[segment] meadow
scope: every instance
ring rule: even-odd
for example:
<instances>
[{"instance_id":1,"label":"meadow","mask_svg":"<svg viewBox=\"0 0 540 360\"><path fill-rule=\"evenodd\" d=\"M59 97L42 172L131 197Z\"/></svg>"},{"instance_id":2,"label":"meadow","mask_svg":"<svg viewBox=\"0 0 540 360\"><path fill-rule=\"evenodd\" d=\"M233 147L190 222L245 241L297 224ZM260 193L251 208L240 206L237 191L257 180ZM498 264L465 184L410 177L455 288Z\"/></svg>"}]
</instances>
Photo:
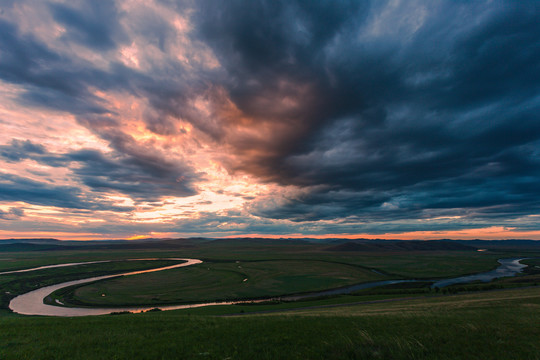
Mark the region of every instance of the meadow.
<instances>
[{"instance_id":1,"label":"meadow","mask_svg":"<svg viewBox=\"0 0 540 360\"><path fill-rule=\"evenodd\" d=\"M141 314L129 314L76 318L0 317L0 358L5 359L104 359L303 359L540 359L540 328L537 321L540 310L540 288L531 288L475 294L444 296L427 299L406 300L393 303L379 303L278 313L222 317L189 314L184 311L152 312Z\"/></svg>"},{"instance_id":2,"label":"meadow","mask_svg":"<svg viewBox=\"0 0 540 360\"><path fill-rule=\"evenodd\" d=\"M442 291L431 289L428 282L397 284L357 291L350 294L290 302L282 301L197 308L181 310L71 318L24 316L11 313L7 308L8 300L16 295L47 284L93 276L168 265L171 261L118 261L0 276L2 299L0 314L0 359L7 359L106 358L123 359L408 359L540 359L540 286L540 261L536 250L496 249L485 252L465 251L327 251L327 245L297 243L280 245L273 242L239 246L243 241L223 241L212 246L206 243L182 248L122 249L77 249L42 252L1 252L0 257L0 272L65 262L126 259L188 257L204 259L204 263L189 267L111 279L76 287L58 295L72 305L93 306L150 305L261 297L306 292L383 279L450 277L493 269L501 257L533 257L525 261L529 266L523 275L483 284L456 285Z\"/></svg>"},{"instance_id":3,"label":"meadow","mask_svg":"<svg viewBox=\"0 0 540 360\"><path fill-rule=\"evenodd\" d=\"M119 278L99 282L76 288L67 302L93 306L163 304L182 303L256 298L328 289L361 282L373 281L385 278L383 275L355 266L324 261L304 260L268 260L260 261L208 262L186 268Z\"/></svg>"},{"instance_id":4,"label":"meadow","mask_svg":"<svg viewBox=\"0 0 540 360\"><path fill-rule=\"evenodd\" d=\"M17 295L45 286L67 281L75 280L88 277L122 273L127 271L136 270L144 270L154 268L160 266L165 266L177 263L179 261L163 260L154 261L144 260L139 261L117 261L105 263L89 264L80 265L72 267L54 268L22 273L18 273L4 274L0 275L0 308L7 309L8 304L10 299ZM45 265L51 265L48 261ZM18 254L11 254L15 256Z\"/></svg>"}]
</instances>

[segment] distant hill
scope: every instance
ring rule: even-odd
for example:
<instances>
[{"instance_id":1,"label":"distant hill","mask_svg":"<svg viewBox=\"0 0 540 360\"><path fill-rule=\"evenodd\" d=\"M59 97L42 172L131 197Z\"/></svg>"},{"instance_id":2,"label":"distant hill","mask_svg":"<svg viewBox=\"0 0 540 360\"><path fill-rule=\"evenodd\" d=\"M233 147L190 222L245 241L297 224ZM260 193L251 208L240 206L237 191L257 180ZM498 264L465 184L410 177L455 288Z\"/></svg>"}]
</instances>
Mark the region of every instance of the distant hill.
<instances>
[{"instance_id":1,"label":"distant hill","mask_svg":"<svg viewBox=\"0 0 540 360\"><path fill-rule=\"evenodd\" d=\"M18 244L22 243L31 244L59 244L63 242L61 241L56 239L50 238L26 238L28 239L22 238L24 239L0 239L0 245L9 244Z\"/></svg>"},{"instance_id":2,"label":"distant hill","mask_svg":"<svg viewBox=\"0 0 540 360\"><path fill-rule=\"evenodd\" d=\"M410 241L399 241L377 242L371 242L367 241L359 242L348 242L327 248L328 251L364 251L368 252L379 251L477 251L476 247L471 246L456 242L435 240L429 241L418 241L412 240Z\"/></svg>"},{"instance_id":3,"label":"distant hill","mask_svg":"<svg viewBox=\"0 0 540 360\"><path fill-rule=\"evenodd\" d=\"M46 251L61 250L78 249L81 247L75 246L67 246L51 244L43 243L44 244L34 243L26 243L0 243L0 252L10 252L33 251Z\"/></svg>"},{"instance_id":4,"label":"distant hill","mask_svg":"<svg viewBox=\"0 0 540 360\"><path fill-rule=\"evenodd\" d=\"M451 241L463 244L469 244L476 247L481 248L506 249L525 249L538 250L540 247L540 240L525 240L513 239L511 240L453 240Z\"/></svg>"},{"instance_id":5,"label":"distant hill","mask_svg":"<svg viewBox=\"0 0 540 360\"><path fill-rule=\"evenodd\" d=\"M62 250L85 249L91 250L100 249L127 249L131 250L138 249L174 249L190 247L194 246L194 240L188 239L152 239L130 240L117 240L83 241L64 241L53 239L4 239L0 241L0 252L19 251L45 251Z\"/></svg>"},{"instance_id":6,"label":"distant hill","mask_svg":"<svg viewBox=\"0 0 540 360\"><path fill-rule=\"evenodd\" d=\"M284 239L262 238L225 238L221 239L216 239L211 242L212 244L221 245L219 244L230 245L232 244L240 246L269 245L296 245L307 244L311 243L303 239L290 239L282 238Z\"/></svg>"},{"instance_id":7,"label":"distant hill","mask_svg":"<svg viewBox=\"0 0 540 360\"><path fill-rule=\"evenodd\" d=\"M88 241L60 240L48 238L0 239L0 252L15 251L44 251L82 249L122 249L131 250L139 249L160 250L191 248L201 245L228 248L234 247L239 248L260 248L276 246L290 246L290 249L311 245L327 251L363 251L367 252L384 251L473 251L478 249L517 250L525 250L536 251L540 250L540 240L455 240L447 239L423 241L419 240L411 240L357 239L353 240L335 238L331 239L287 238L253 238L239 237L237 238L148 238L133 240L94 240Z\"/></svg>"}]
</instances>

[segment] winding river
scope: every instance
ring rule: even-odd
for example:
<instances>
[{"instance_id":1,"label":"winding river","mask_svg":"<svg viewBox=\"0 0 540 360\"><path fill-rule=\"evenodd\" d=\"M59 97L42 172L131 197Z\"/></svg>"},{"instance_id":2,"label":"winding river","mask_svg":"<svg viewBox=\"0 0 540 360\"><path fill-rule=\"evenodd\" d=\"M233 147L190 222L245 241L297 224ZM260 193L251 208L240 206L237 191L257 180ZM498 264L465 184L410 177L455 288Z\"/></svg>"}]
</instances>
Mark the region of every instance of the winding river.
<instances>
[{"instance_id":1,"label":"winding river","mask_svg":"<svg viewBox=\"0 0 540 360\"><path fill-rule=\"evenodd\" d=\"M50 305L44 303L44 298L53 292L62 288L120 276L126 276L166 270L198 264L203 262L197 259L171 258L166 259L128 259L132 261L137 260L176 260L185 262L169 266L145 270L130 272L119 274L101 276L65 282L40 288L18 296L12 299L8 308L17 313L27 315L68 316L76 316L99 315L108 314L112 312L130 311L135 312L142 312L156 307L110 308L86 308L66 307ZM9 273L35 271L40 269L47 268L67 266L67 264L55 265L17 271L5 272ZM71 266L85 264L99 263L97 262L87 262L83 263L71 263ZM179 309L183 307L176 307Z\"/></svg>"},{"instance_id":2,"label":"winding river","mask_svg":"<svg viewBox=\"0 0 540 360\"><path fill-rule=\"evenodd\" d=\"M112 308L83 308L49 305L44 303L44 298L55 291L69 286L83 284L99 280L122 276L127 276L188 266L203 263L197 259L168 258L166 259L128 259L132 260L176 260L185 262L169 266L146 270L94 277L61 283L37 289L13 298L8 307L16 313L27 315L61 316L68 317L77 316L100 315L126 311L135 312L144 312L157 307L155 306ZM500 265L495 270L455 278L432 280L388 280L358 284L346 287L296 295L283 296L279 299L291 301L309 298L350 293L358 290L399 283L425 281L434 281L433 287L443 287L455 284L478 281L487 282L502 277L514 276L522 271L527 266L519 262L525 258L498 259ZM232 301L226 302L213 302L193 304L158 306L162 310L171 310L191 308L215 305L226 305L269 301L276 298L267 298L265 299ZM95 262L73 263L44 266L30 269L2 272L0 275L41 270L41 269L107 262L110 261L93 261Z\"/></svg>"},{"instance_id":3,"label":"winding river","mask_svg":"<svg viewBox=\"0 0 540 360\"><path fill-rule=\"evenodd\" d=\"M401 283L416 282L433 282L430 288L440 288L456 284L469 283L477 281L484 282L488 282L500 277L510 277L522 272L527 265L519 263L527 258L510 258L506 259L498 259L500 265L495 269L490 271L453 278L441 279L425 279L421 280L413 279L391 280L387 280L357 284L340 288L332 289L305 294L293 295L281 297L282 300L294 301L310 297L316 297L347 294L360 290L388 285Z\"/></svg>"}]
</instances>

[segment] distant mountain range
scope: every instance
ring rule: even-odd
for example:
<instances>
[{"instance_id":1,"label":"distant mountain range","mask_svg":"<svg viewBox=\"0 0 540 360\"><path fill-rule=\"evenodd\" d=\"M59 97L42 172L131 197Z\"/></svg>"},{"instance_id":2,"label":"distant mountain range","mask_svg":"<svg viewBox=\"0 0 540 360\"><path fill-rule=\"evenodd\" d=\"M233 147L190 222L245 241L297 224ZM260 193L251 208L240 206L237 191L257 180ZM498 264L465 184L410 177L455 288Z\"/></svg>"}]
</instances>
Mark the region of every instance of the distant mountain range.
<instances>
[{"instance_id":1,"label":"distant mountain range","mask_svg":"<svg viewBox=\"0 0 540 360\"><path fill-rule=\"evenodd\" d=\"M50 238L30 238L26 239L0 239L0 245L9 244L18 244L22 243L39 244L55 244L62 243L62 241L56 239Z\"/></svg>"},{"instance_id":2,"label":"distant mountain range","mask_svg":"<svg viewBox=\"0 0 540 360\"><path fill-rule=\"evenodd\" d=\"M0 239L0 252L17 251L40 251L63 250L79 249L83 248L88 249L173 249L188 247L192 247L198 239L156 239L152 238L132 240L96 240L86 241L60 240L48 238L29 238L25 239ZM198 241L211 241L202 239Z\"/></svg>"},{"instance_id":3,"label":"distant mountain range","mask_svg":"<svg viewBox=\"0 0 540 360\"><path fill-rule=\"evenodd\" d=\"M360 242L348 242L327 248L330 251L476 251L477 247L466 245L458 242L437 240L427 241L418 241L413 240L409 241L400 241L378 242L372 242L368 241Z\"/></svg>"},{"instance_id":4,"label":"distant mountain range","mask_svg":"<svg viewBox=\"0 0 540 360\"><path fill-rule=\"evenodd\" d=\"M22 239L0 239L0 252L15 251L44 251L78 249L82 248L93 249L174 249L192 247L209 242L217 246L225 246L229 245L240 246L259 246L317 244L321 246L328 245L324 250L334 251L472 251L483 248L496 249L540 249L540 241L519 239L513 240L453 240L449 239L424 241L418 240L389 240L377 239L373 240L363 239L352 240L348 239L314 239L306 238L298 239L284 238L280 239L260 238L179 238L175 239L165 238L148 238L133 240L98 240L86 241L60 240L52 238L26 238Z\"/></svg>"}]
</instances>

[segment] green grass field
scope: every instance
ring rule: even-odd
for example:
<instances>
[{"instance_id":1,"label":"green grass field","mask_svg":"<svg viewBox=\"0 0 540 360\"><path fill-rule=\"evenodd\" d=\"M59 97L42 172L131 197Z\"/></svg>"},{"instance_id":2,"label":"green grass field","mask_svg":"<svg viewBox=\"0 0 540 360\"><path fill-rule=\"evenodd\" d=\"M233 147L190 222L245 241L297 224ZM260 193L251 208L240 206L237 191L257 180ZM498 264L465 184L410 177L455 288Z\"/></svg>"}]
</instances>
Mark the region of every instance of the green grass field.
<instances>
[{"instance_id":1,"label":"green grass field","mask_svg":"<svg viewBox=\"0 0 540 360\"><path fill-rule=\"evenodd\" d=\"M234 317L223 317L191 315L178 311L76 318L9 317L0 317L0 359L134 359L405 359L540 359L540 328L538 321L540 314L540 288L524 289L410 300L390 303L381 303L257 315L245 315Z\"/></svg>"},{"instance_id":2,"label":"green grass field","mask_svg":"<svg viewBox=\"0 0 540 360\"><path fill-rule=\"evenodd\" d=\"M423 278L446 277L488 270L497 266L496 258L516 255L515 253L462 251L443 252L439 251L417 251L392 253L364 252L326 252L327 245L297 243L282 245L274 243L250 243L246 241L213 242L180 249L100 250L88 250L50 251L2 252L0 259L0 271L5 271L68 262L141 258L191 257L203 259L206 263L198 268L187 268L138 276L94 284L78 290L77 294L68 295L66 299L78 303L117 305L127 304L160 304L238 298L252 298L310 291L381 279L381 275L371 270L386 274L386 278ZM127 264L115 271L109 266L121 266L101 264L91 268L75 268L53 269L12 277L0 275L0 306L5 308L10 298L37 287L59 282L131 269ZM113 281L114 286L106 284Z\"/></svg>"},{"instance_id":3,"label":"green grass field","mask_svg":"<svg viewBox=\"0 0 540 360\"><path fill-rule=\"evenodd\" d=\"M91 305L126 305L159 304L252 298L272 296L328 289L361 282L375 281L386 277L360 267L323 261L277 260L273 261L237 261L229 263L219 262L208 262L183 269L176 269L108 280L77 288L71 298L71 303Z\"/></svg>"},{"instance_id":4,"label":"green grass field","mask_svg":"<svg viewBox=\"0 0 540 360\"><path fill-rule=\"evenodd\" d=\"M16 315L5 309L11 297L40 286L74 279L167 265L171 262L115 262L45 270L15 275L0 275L0 285L3 307L0 311L0 359L248 359L540 359L540 286L540 259L525 260L530 266L522 276L504 279L488 284L472 284L443 293L430 289L427 283L408 283L358 291L352 294L292 302L276 302L207 307L183 310L73 318L56 318ZM520 256L517 252L450 252L416 251L396 253L328 252L319 245L268 246L264 245L240 248L234 243L221 243L215 247L201 246L183 250L69 251L1 253L0 271L67 262L113 259L166 257L190 257L203 259L205 263L190 267L112 279L76 288L67 299L97 305L150 304L209 301L218 299L251 298L317 290L382 279L409 277L425 278L448 277L493 269L497 265L496 258ZM493 287L505 288L486 292Z\"/></svg>"},{"instance_id":5,"label":"green grass field","mask_svg":"<svg viewBox=\"0 0 540 360\"><path fill-rule=\"evenodd\" d=\"M120 273L135 270L143 270L157 267L170 265L178 263L179 261L161 260L155 261L114 261L109 263L89 264L69 267L46 269L30 272L0 275L0 308L6 309L10 299L17 295L45 286L62 282L95 276Z\"/></svg>"}]
</instances>

